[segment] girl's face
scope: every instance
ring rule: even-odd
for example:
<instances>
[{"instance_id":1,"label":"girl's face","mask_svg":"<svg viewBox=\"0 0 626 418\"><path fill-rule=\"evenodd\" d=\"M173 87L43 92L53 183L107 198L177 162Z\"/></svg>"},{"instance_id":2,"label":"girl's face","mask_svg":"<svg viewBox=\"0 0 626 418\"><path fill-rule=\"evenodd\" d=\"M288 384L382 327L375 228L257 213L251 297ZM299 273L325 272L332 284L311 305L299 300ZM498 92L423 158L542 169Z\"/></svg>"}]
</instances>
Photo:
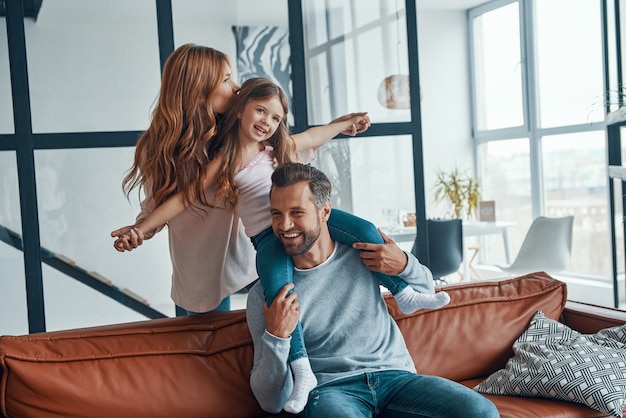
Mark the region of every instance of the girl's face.
<instances>
[{"instance_id":1,"label":"girl's face","mask_svg":"<svg viewBox=\"0 0 626 418\"><path fill-rule=\"evenodd\" d=\"M220 114L227 112L230 107L232 100L239 89L239 86L231 79L231 70L229 64L225 64L222 73L221 82L215 90L210 94L209 101L210 105L214 112Z\"/></svg>"},{"instance_id":2,"label":"girl's face","mask_svg":"<svg viewBox=\"0 0 626 418\"><path fill-rule=\"evenodd\" d=\"M276 131L284 117L285 113L282 104L278 97L274 96L273 97L264 99L253 99L247 102L242 113L238 115L240 120L240 140L245 141L261 142L269 139Z\"/></svg>"}]
</instances>

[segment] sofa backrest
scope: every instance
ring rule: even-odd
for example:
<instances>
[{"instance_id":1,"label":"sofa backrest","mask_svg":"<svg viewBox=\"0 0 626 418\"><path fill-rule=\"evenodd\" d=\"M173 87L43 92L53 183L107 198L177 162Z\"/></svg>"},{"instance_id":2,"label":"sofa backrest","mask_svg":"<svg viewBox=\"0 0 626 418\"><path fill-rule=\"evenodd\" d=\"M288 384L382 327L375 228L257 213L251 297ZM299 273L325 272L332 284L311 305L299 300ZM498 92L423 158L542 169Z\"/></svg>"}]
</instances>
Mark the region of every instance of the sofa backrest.
<instances>
[{"instance_id":1,"label":"sofa backrest","mask_svg":"<svg viewBox=\"0 0 626 418\"><path fill-rule=\"evenodd\" d=\"M409 315L402 314L394 300L388 297L387 301L390 312L402 331L418 372L446 377L458 381L484 377L502 368L513 354L512 345L527 327L533 315L539 310L552 319L559 320L567 299L567 292L565 283L552 278L545 273L539 272L507 280L471 282L464 284L450 285L440 287L449 293L451 300L450 304L437 310L421 310Z\"/></svg>"},{"instance_id":2,"label":"sofa backrest","mask_svg":"<svg viewBox=\"0 0 626 418\"><path fill-rule=\"evenodd\" d=\"M126 324L29 335L16 337L0 336L0 411L3 416L18 417L186 417L252 417L264 415L249 387L249 379L253 356L252 342L248 331L244 310L187 317L159 319Z\"/></svg>"}]
</instances>

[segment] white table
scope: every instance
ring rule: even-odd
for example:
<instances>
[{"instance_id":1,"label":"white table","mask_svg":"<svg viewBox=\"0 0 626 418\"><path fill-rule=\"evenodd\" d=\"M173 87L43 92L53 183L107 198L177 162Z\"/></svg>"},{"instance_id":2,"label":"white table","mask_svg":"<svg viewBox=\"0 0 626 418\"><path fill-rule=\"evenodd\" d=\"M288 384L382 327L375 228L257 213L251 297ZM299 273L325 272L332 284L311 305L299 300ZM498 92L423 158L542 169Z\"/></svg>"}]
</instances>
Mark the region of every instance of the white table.
<instances>
[{"instance_id":1,"label":"white table","mask_svg":"<svg viewBox=\"0 0 626 418\"><path fill-rule=\"evenodd\" d=\"M464 221L463 224L463 238L471 236L481 236L499 234L502 236L506 262L510 265L511 261L509 244L508 229L516 224L514 222L498 221L494 222ZM468 251L468 247L464 244L463 271L463 276L469 278L470 271Z\"/></svg>"},{"instance_id":2,"label":"white table","mask_svg":"<svg viewBox=\"0 0 626 418\"><path fill-rule=\"evenodd\" d=\"M506 261L509 265L511 262L508 232L509 228L516 224L513 222L501 221L491 222L469 221L463 220L463 235L464 239L470 236L482 236L495 234L499 234L502 236ZM404 227L389 233L384 228L380 228L391 238L397 242L414 242L416 234L416 227ZM468 249L464 243L463 270L463 276L469 278L470 271Z\"/></svg>"},{"instance_id":3,"label":"white table","mask_svg":"<svg viewBox=\"0 0 626 418\"><path fill-rule=\"evenodd\" d=\"M505 256L507 263L511 263L510 254L508 235L508 229L516 224L515 223L502 221L490 222L468 221L463 221L463 233L464 237L471 236L482 236L494 234L502 234Z\"/></svg>"}]
</instances>

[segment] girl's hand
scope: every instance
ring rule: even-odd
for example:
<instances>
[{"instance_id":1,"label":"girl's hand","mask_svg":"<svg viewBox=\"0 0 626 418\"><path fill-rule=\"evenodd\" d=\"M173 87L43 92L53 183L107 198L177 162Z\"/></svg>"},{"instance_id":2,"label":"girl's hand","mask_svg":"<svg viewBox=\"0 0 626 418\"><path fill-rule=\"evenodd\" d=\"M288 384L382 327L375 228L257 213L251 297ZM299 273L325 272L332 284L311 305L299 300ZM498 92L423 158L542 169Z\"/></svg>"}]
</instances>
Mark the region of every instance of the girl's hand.
<instances>
[{"instance_id":1,"label":"girl's hand","mask_svg":"<svg viewBox=\"0 0 626 418\"><path fill-rule=\"evenodd\" d=\"M352 120L352 125L347 129L341 132L342 134L350 136L354 136L364 132L368 129L371 124L369 117L366 112L358 112L356 113L350 113L342 116L331 121L330 124L334 123L347 121Z\"/></svg>"}]
</instances>

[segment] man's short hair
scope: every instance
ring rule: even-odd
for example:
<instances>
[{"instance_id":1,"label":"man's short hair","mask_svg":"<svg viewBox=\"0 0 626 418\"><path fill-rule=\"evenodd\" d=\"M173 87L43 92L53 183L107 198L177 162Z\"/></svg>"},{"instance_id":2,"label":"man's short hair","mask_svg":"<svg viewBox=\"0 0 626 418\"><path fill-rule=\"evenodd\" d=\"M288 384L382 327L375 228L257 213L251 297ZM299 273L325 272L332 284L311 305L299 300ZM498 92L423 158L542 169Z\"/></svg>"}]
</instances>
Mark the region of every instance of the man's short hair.
<instances>
[{"instance_id":1,"label":"man's short hair","mask_svg":"<svg viewBox=\"0 0 626 418\"><path fill-rule=\"evenodd\" d=\"M312 166L299 163L287 163L278 166L273 173L271 178L272 182L272 191L274 187L287 187L300 182L307 182L310 190L313 196L313 202L318 210L326 203L330 201L332 188L331 183L327 176L321 171Z\"/></svg>"}]
</instances>

